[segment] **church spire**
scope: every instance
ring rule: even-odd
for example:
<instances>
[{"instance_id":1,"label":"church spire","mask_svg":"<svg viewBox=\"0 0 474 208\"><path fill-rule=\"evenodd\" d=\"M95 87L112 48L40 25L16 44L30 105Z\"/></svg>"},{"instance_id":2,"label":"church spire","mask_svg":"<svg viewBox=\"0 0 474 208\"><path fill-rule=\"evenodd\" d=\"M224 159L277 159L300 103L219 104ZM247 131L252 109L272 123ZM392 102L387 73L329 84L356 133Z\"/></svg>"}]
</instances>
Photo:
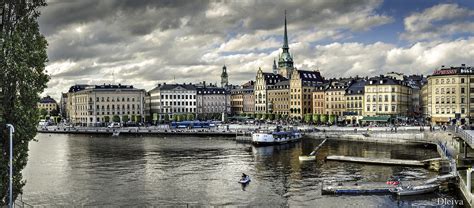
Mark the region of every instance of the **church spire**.
<instances>
[{"instance_id":1,"label":"church spire","mask_svg":"<svg viewBox=\"0 0 474 208\"><path fill-rule=\"evenodd\" d=\"M285 9L285 13L284 28L284 41L282 49L287 52L289 48L288 43L287 27L286 11Z\"/></svg>"}]
</instances>

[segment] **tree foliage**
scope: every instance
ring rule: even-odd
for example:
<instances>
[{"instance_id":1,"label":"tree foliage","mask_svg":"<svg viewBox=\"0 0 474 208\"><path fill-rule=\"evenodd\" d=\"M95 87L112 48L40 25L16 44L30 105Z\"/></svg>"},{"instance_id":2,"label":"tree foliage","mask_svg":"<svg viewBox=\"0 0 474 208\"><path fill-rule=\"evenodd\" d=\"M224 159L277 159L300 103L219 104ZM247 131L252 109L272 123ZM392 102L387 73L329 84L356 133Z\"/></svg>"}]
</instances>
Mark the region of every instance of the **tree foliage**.
<instances>
[{"instance_id":1,"label":"tree foliage","mask_svg":"<svg viewBox=\"0 0 474 208\"><path fill-rule=\"evenodd\" d=\"M45 67L47 60L47 42L43 35L40 34L37 18L39 17L39 7L47 5L44 0L29 1L19 0L5 0L0 2L1 17L0 32L0 86L3 96L0 102L4 109L0 125L1 138L9 138L9 132L6 126L7 122L15 127L15 132L13 138L14 153L13 165L14 169L13 176L14 201L20 192L21 193L26 182L23 179L21 172L25 167L27 163L28 153L28 144L36 135L36 126L39 121L39 114L37 106L37 102L39 102L39 94L43 92L50 77L46 74ZM0 157L0 206L4 206L7 202L8 174L8 167L9 143L9 139L1 139L1 144L2 157Z\"/></svg>"}]
</instances>

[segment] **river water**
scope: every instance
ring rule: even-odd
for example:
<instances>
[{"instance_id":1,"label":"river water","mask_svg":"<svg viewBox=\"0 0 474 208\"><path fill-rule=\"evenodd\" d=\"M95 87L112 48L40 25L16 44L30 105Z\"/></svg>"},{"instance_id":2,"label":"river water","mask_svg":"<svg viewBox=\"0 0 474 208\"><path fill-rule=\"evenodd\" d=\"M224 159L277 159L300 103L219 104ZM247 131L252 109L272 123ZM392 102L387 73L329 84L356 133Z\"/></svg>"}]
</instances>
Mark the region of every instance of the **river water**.
<instances>
[{"instance_id":1,"label":"river water","mask_svg":"<svg viewBox=\"0 0 474 208\"><path fill-rule=\"evenodd\" d=\"M400 175L410 179L425 179L437 174L422 168L358 164L330 161L324 161L324 157L330 154L385 158L410 159L426 159L439 157L433 146L383 145L385 144L328 141L319 151L317 161L299 162L298 156L309 153L322 140L306 139L299 143L276 146L258 147L220 138L178 137L144 137L122 136L118 138L99 136L55 134L39 134L36 138L39 142L30 142L29 162L23 173L27 182L24 190L23 201L36 206L170 206L175 207L198 206L208 206L299 207L388 207L437 206L440 199L458 199L455 195L445 191L415 197L399 198L389 195L365 195L337 196L321 194L321 182L328 180L355 181L385 181L390 175ZM242 173L250 175L253 181L244 188L237 182Z\"/></svg>"}]
</instances>

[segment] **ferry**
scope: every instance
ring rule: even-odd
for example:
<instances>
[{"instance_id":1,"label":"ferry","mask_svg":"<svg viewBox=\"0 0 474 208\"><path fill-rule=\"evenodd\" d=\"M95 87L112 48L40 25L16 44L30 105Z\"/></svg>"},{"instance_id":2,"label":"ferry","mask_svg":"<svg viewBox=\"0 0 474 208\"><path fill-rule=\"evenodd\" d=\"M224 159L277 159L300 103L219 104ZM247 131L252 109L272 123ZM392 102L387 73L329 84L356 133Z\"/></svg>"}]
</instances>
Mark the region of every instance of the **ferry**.
<instances>
[{"instance_id":1,"label":"ferry","mask_svg":"<svg viewBox=\"0 0 474 208\"><path fill-rule=\"evenodd\" d=\"M255 145L268 145L281 144L299 141L302 137L302 135L299 131L292 129L288 131L280 131L280 127L276 127L278 128L274 131L258 131L252 134L252 143Z\"/></svg>"}]
</instances>

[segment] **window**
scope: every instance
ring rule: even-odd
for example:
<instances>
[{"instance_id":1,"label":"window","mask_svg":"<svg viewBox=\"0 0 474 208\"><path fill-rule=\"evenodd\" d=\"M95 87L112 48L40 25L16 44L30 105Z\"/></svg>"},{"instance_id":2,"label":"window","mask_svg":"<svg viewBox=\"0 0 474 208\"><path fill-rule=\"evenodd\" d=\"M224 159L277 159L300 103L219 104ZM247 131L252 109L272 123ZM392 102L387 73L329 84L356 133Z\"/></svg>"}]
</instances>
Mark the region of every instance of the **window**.
<instances>
[{"instance_id":1,"label":"window","mask_svg":"<svg viewBox=\"0 0 474 208\"><path fill-rule=\"evenodd\" d=\"M464 94L465 92L465 88L461 88L461 94Z\"/></svg>"},{"instance_id":2,"label":"window","mask_svg":"<svg viewBox=\"0 0 474 208\"><path fill-rule=\"evenodd\" d=\"M461 83L464 83L465 82L463 77L462 79L461 77Z\"/></svg>"},{"instance_id":3,"label":"window","mask_svg":"<svg viewBox=\"0 0 474 208\"><path fill-rule=\"evenodd\" d=\"M461 99L461 104L465 103L465 98L463 96Z\"/></svg>"},{"instance_id":4,"label":"window","mask_svg":"<svg viewBox=\"0 0 474 208\"><path fill-rule=\"evenodd\" d=\"M395 112L396 110L396 106L394 105L391 106L392 112Z\"/></svg>"},{"instance_id":5,"label":"window","mask_svg":"<svg viewBox=\"0 0 474 208\"><path fill-rule=\"evenodd\" d=\"M461 108L461 114L464 114L465 112L465 108Z\"/></svg>"}]
</instances>

